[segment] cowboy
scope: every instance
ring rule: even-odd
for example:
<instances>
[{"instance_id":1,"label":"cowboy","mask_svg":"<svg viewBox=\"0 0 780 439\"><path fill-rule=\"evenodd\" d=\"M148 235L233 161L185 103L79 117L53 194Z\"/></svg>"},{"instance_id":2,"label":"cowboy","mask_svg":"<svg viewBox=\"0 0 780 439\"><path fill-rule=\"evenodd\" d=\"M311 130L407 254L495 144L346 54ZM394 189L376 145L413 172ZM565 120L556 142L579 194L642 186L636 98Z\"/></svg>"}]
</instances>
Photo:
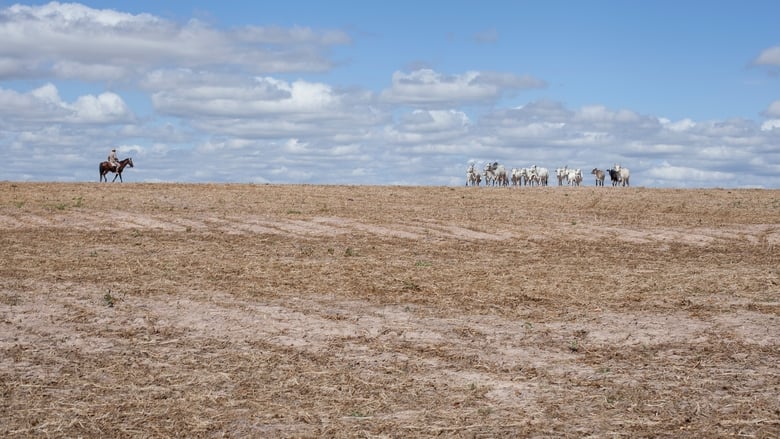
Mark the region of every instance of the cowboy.
<instances>
[{"instance_id":1,"label":"cowboy","mask_svg":"<svg viewBox=\"0 0 780 439\"><path fill-rule=\"evenodd\" d=\"M110 164L114 167L115 172L118 171L119 167L119 161L116 153L116 149L114 148L113 148L108 156L108 160Z\"/></svg>"}]
</instances>

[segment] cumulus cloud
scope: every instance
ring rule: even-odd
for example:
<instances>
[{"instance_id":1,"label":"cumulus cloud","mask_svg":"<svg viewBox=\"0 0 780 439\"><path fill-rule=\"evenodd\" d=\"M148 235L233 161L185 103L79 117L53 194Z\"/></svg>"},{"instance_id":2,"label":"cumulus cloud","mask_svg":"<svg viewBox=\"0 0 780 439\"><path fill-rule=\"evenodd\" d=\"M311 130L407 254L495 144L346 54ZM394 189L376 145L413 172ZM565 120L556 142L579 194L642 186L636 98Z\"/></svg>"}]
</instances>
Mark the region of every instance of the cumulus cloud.
<instances>
[{"instance_id":1,"label":"cumulus cloud","mask_svg":"<svg viewBox=\"0 0 780 439\"><path fill-rule=\"evenodd\" d=\"M780 119L771 119L773 120L768 120L762 123L761 130L764 131L769 131L776 130L780 131Z\"/></svg>"},{"instance_id":2,"label":"cumulus cloud","mask_svg":"<svg viewBox=\"0 0 780 439\"><path fill-rule=\"evenodd\" d=\"M686 166L679 166L673 165L667 162L663 162L660 166L650 167L646 172L648 178L653 178L672 181L689 181L706 182L711 183L716 186L718 182L725 183L730 181L737 176L733 173L727 172L710 171L703 169L694 168Z\"/></svg>"},{"instance_id":3,"label":"cumulus cloud","mask_svg":"<svg viewBox=\"0 0 780 439\"><path fill-rule=\"evenodd\" d=\"M0 113L6 120L13 120L24 123L37 122L51 122L75 124L105 124L127 122L133 119L133 114L122 98L117 94L110 92L105 92L98 95L85 95L78 97L73 103L66 102L61 99L57 87L50 83L26 93L20 93L14 90L0 89L0 100L5 104L0 107Z\"/></svg>"},{"instance_id":4,"label":"cumulus cloud","mask_svg":"<svg viewBox=\"0 0 780 439\"><path fill-rule=\"evenodd\" d=\"M674 122L668 119L664 118L659 118L659 122L667 129L676 132L684 132L692 129L696 127L696 123L691 119L687 118Z\"/></svg>"},{"instance_id":5,"label":"cumulus cloud","mask_svg":"<svg viewBox=\"0 0 780 439\"><path fill-rule=\"evenodd\" d=\"M549 98L516 104L525 91L546 87L544 80L512 73L474 70L448 74L421 65L403 72L388 73L389 85L382 91L340 87L308 73L330 68L329 49L350 42L345 32L301 27L257 26L223 29L195 20L179 23L149 14L133 14L75 4L52 3L33 6L17 5L0 10L0 79L11 79L0 87L0 136L14 165L3 169L0 179L26 178L20 162L39 160L75 163L89 156L102 161L110 145L136 157L138 181L253 181L376 184L461 184L467 163L500 162L508 167L525 166L604 168L618 162L631 169L633 186L724 186L738 175L748 184L779 187L780 100L767 105L761 122L743 119L701 120L689 117L673 120L601 104L597 99L576 108ZM778 66L777 48L766 49L754 64ZM64 172L76 179L94 178L90 167L79 164ZM130 106L149 107L150 116L136 117ZM484 42L494 41L498 33L488 28L481 36ZM180 167L182 160L197 163L195 168ZM513 108L499 105L513 99ZM93 85L106 80L112 87Z\"/></svg>"},{"instance_id":6,"label":"cumulus cloud","mask_svg":"<svg viewBox=\"0 0 780 439\"><path fill-rule=\"evenodd\" d=\"M415 110L403 116L401 125L405 131L422 132L447 131L461 131L469 124L469 118L465 113L454 110Z\"/></svg>"},{"instance_id":7,"label":"cumulus cloud","mask_svg":"<svg viewBox=\"0 0 780 439\"><path fill-rule=\"evenodd\" d=\"M519 76L507 73L469 71L463 74L449 75L443 74L430 69L421 69L406 73L397 71L393 74L391 87L381 92L381 100L391 103L423 106L438 105L452 106L457 104L487 102L492 102L504 95L525 89L541 88L545 86L544 81L530 76Z\"/></svg>"},{"instance_id":8,"label":"cumulus cloud","mask_svg":"<svg viewBox=\"0 0 780 439\"><path fill-rule=\"evenodd\" d=\"M586 106L582 108L576 113L575 120L591 123L608 122L626 123L631 122L635 122L639 120L639 115L634 112L627 110L623 110L613 111L601 105L594 105L592 106Z\"/></svg>"},{"instance_id":9,"label":"cumulus cloud","mask_svg":"<svg viewBox=\"0 0 780 439\"><path fill-rule=\"evenodd\" d=\"M243 150L252 146L253 142L243 139L223 139L219 140L211 139L198 145L196 151L200 153L209 154L216 152L222 152L226 150Z\"/></svg>"},{"instance_id":10,"label":"cumulus cloud","mask_svg":"<svg viewBox=\"0 0 780 439\"><path fill-rule=\"evenodd\" d=\"M757 65L780 66L780 46L775 46L766 49L762 51L756 59L754 59L753 64Z\"/></svg>"},{"instance_id":11,"label":"cumulus cloud","mask_svg":"<svg viewBox=\"0 0 780 439\"><path fill-rule=\"evenodd\" d=\"M780 118L780 100L775 100L777 101L772 102L769 106L763 113L764 116L770 118Z\"/></svg>"},{"instance_id":12,"label":"cumulus cloud","mask_svg":"<svg viewBox=\"0 0 780 439\"><path fill-rule=\"evenodd\" d=\"M67 78L115 80L119 78L130 79L139 72L163 65L175 64L182 67L233 66L249 72L264 73L299 71L323 71L332 67L332 62L326 57L329 47L348 43L350 39L344 32L333 30L318 31L303 27L290 28L249 26L221 31L195 19L181 24L149 14L131 14L109 9L96 9L81 4L52 2L44 5L14 5L0 11L0 76L11 78L32 70Z\"/></svg>"},{"instance_id":13,"label":"cumulus cloud","mask_svg":"<svg viewBox=\"0 0 780 439\"><path fill-rule=\"evenodd\" d=\"M483 118L481 128L520 145L532 145L541 143L550 145L583 146L594 146L608 148L618 142L631 140L630 133L658 132L660 124L657 119L627 110L613 110L601 105L585 106L579 109L567 109L562 103L550 101L536 101L514 109L496 111Z\"/></svg>"},{"instance_id":14,"label":"cumulus cloud","mask_svg":"<svg viewBox=\"0 0 780 439\"><path fill-rule=\"evenodd\" d=\"M298 138L293 138L284 143L283 149L285 152L295 154L301 154L311 152L306 142L301 142Z\"/></svg>"},{"instance_id":15,"label":"cumulus cloud","mask_svg":"<svg viewBox=\"0 0 780 439\"><path fill-rule=\"evenodd\" d=\"M65 106L73 110L73 118L79 122L88 123L110 123L114 122L125 121L131 116L131 112L121 97L114 93L106 92L97 96L89 95L81 96L71 105Z\"/></svg>"},{"instance_id":16,"label":"cumulus cloud","mask_svg":"<svg viewBox=\"0 0 780 439\"><path fill-rule=\"evenodd\" d=\"M344 126L349 125L348 133L356 134L363 128L377 124L389 117L373 104L373 96L360 90L340 90L324 83L299 80L290 82L267 76L250 78L238 76L196 72L186 69L172 71L154 71L143 82L145 88L153 92L151 96L155 110L162 114L173 116L188 120L197 129L222 135L233 135L242 137L261 138L318 135L341 135L345 133Z\"/></svg>"},{"instance_id":17,"label":"cumulus cloud","mask_svg":"<svg viewBox=\"0 0 780 439\"><path fill-rule=\"evenodd\" d=\"M449 142L455 139L460 139L469 134L469 119L464 112L453 110L416 110L402 115L398 123L386 127L383 136L390 144L404 144L423 143L428 145L432 143Z\"/></svg>"},{"instance_id":18,"label":"cumulus cloud","mask_svg":"<svg viewBox=\"0 0 780 439\"><path fill-rule=\"evenodd\" d=\"M111 65L100 63L94 63L90 64L86 63L67 60L63 60L52 65L51 69L53 74L58 78L91 81L101 81L105 80L113 82L122 80L125 78L137 74L136 69L132 66L123 66Z\"/></svg>"},{"instance_id":19,"label":"cumulus cloud","mask_svg":"<svg viewBox=\"0 0 780 439\"><path fill-rule=\"evenodd\" d=\"M190 116L205 115L243 117L284 113L289 114L322 113L339 109L341 105L340 96L333 88L326 84L301 81L288 82L269 77L259 77L251 82L225 84L208 81L198 82L194 81L154 93L151 98L157 110L164 113Z\"/></svg>"}]
</instances>

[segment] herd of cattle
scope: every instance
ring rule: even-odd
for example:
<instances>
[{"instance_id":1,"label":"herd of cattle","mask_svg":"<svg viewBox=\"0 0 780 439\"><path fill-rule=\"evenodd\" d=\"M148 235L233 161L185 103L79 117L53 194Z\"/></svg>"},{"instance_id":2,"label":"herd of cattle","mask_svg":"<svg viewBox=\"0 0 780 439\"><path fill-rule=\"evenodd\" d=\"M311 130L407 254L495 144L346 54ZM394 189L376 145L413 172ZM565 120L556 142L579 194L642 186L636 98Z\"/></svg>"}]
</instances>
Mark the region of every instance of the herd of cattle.
<instances>
[{"instance_id":1,"label":"herd of cattle","mask_svg":"<svg viewBox=\"0 0 780 439\"><path fill-rule=\"evenodd\" d=\"M476 169L474 164L469 165L466 175L466 186L479 186L483 178L486 186L508 186L511 182L511 186L548 186L549 172L547 168L534 166L527 168L514 168L508 173L506 168L497 162L486 164L481 175ZM614 167L605 171L595 168L590 173L595 176L595 186L604 186L604 180L608 174L613 186L629 186L630 173L628 169L616 163ZM581 169L572 169L566 167L554 169L559 186L566 184L579 187L583 180L583 175Z\"/></svg>"}]
</instances>

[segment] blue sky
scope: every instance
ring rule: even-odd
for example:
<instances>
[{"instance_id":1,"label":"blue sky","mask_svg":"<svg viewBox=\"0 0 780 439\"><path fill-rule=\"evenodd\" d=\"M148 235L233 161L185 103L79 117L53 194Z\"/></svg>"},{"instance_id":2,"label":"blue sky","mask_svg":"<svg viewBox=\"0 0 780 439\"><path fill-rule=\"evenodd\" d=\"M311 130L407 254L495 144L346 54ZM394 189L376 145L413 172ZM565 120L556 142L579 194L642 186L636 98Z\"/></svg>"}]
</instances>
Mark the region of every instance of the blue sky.
<instances>
[{"instance_id":1,"label":"blue sky","mask_svg":"<svg viewBox=\"0 0 780 439\"><path fill-rule=\"evenodd\" d=\"M97 164L116 146L121 157L132 156L137 167L126 172L125 181L425 185L464 185L466 167L498 161L508 167L605 169L617 163L632 170L632 185L651 187L780 187L780 1L709 2L679 1L532 1L256 2L248 4L194 0L187 2L0 2L0 152L0 181L97 181Z\"/></svg>"}]
</instances>

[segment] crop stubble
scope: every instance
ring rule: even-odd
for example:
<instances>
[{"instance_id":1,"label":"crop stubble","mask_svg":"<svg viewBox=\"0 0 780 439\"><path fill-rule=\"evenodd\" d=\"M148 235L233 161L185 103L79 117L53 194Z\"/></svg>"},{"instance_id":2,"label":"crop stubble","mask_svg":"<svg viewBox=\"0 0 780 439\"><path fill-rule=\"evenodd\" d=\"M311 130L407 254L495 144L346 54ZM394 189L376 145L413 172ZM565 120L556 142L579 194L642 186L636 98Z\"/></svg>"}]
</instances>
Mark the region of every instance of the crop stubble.
<instances>
[{"instance_id":1,"label":"crop stubble","mask_svg":"<svg viewBox=\"0 0 780 439\"><path fill-rule=\"evenodd\" d=\"M687 190L628 188L477 188L368 186L6 183L0 185L0 433L7 437L214 437L430 437L648 437L776 437L780 432L780 319L780 192L769 190Z\"/></svg>"}]
</instances>

